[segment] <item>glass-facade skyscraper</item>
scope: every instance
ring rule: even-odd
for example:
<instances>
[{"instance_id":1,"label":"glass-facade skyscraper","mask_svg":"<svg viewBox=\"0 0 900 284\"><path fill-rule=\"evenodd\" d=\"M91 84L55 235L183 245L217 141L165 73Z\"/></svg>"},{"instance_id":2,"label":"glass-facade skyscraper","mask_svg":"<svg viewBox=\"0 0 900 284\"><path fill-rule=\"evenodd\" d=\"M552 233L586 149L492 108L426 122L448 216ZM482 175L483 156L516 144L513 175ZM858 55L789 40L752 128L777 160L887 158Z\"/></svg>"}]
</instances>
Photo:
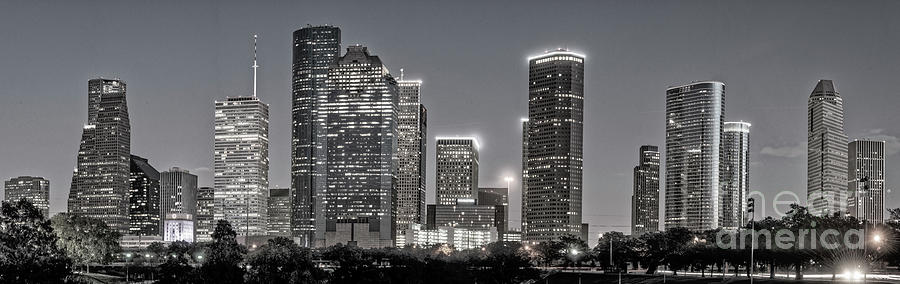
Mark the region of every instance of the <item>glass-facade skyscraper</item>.
<instances>
[{"instance_id":1,"label":"glass-facade skyscraper","mask_svg":"<svg viewBox=\"0 0 900 284\"><path fill-rule=\"evenodd\" d=\"M68 199L68 213L101 219L111 228L123 234L128 234L130 223L128 214L130 182L130 124L126 99L126 83L118 79L99 79L88 80L88 119L84 127Z\"/></svg>"},{"instance_id":2,"label":"glass-facade skyscraper","mask_svg":"<svg viewBox=\"0 0 900 284\"><path fill-rule=\"evenodd\" d=\"M715 229L719 227L720 205L720 156L725 110L725 84L721 82L706 81L671 87L666 90L666 153L665 174L666 178L665 197L665 228L683 227L695 231Z\"/></svg>"},{"instance_id":3,"label":"glass-facade skyscraper","mask_svg":"<svg viewBox=\"0 0 900 284\"><path fill-rule=\"evenodd\" d=\"M750 148L750 130L751 124L746 122L725 122L724 127L721 155L721 175L720 179L721 195L720 227L731 230L737 229L746 224L748 219L746 215L747 200L749 192Z\"/></svg>"},{"instance_id":4,"label":"glass-facade skyscraper","mask_svg":"<svg viewBox=\"0 0 900 284\"><path fill-rule=\"evenodd\" d=\"M308 26L293 32L292 89L291 191L292 197L292 234L301 245L308 246L312 245L315 228L316 188L324 184L321 179L324 174L324 161L316 162L320 159L324 159L324 146L317 144L317 138L322 126L317 120L320 100L325 96L324 90L329 67L340 55L340 28L332 26Z\"/></svg>"},{"instance_id":5,"label":"glass-facade skyscraper","mask_svg":"<svg viewBox=\"0 0 900 284\"><path fill-rule=\"evenodd\" d=\"M398 122L398 157L399 163L397 193L397 217L398 237L403 237L410 224L424 224L425 220L426 184L426 116L426 110L420 99L421 81L417 80L404 80L401 68L401 76L398 82L399 97Z\"/></svg>"},{"instance_id":6,"label":"glass-facade skyscraper","mask_svg":"<svg viewBox=\"0 0 900 284\"><path fill-rule=\"evenodd\" d=\"M828 215L840 212L846 212L849 195L847 188L847 168L848 160L847 147L848 139L844 131L844 124L843 101L831 80L820 80L814 88L808 99L808 146L807 157L808 161L807 192L807 198L810 213L817 215Z\"/></svg>"},{"instance_id":7,"label":"glass-facade skyscraper","mask_svg":"<svg viewBox=\"0 0 900 284\"><path fill-rule=\"evenodd\" d=\"M398 138L398 84L378 56L371 55L366 47L359 45L347 47L347 52L329 66L325 90L317 103L317 144L325 149L325 157L316 161L324 166L323 176L316 181L315 192L315 237L317 246L328 246L338 243L354 243L361 247L378 247L393 246L396 232L396 181ZM360 229L368 233L360 235Z\"/></svg>"},{"instance_id":8,"label":"glass-facade skyscraper","mask_svg":"<svg viewBox=\"0 0 900 284\"><path fill-rule=\"evenodd\" d=\"M585 56L562 48L529 58L529 64L527 152L523 158L527 160L525 185L523 196L523 240L533 242L554 240L566 235L580 236L582 220L583 125L584 121L584 64Z\"/></svg>"},{"instance_id":9,"label":"glass-facade skyscraper","mask_svg":"<svg viewBox=\"0 0 900 284\"><path fill-rule=\"evenodd\" d=\"M130 180L131 186L129 193L129 216L130 220L129 235L138 236L160 236L162 231L161 213L160 206L160 173L153 167L149 163L147 159L135 155L131 155L131 164L130 168L131 172Z\"/></svg>"},{"instance_id":10,"label":"glass-facade skyscraper","mask_svg":"<svg viewBox=\"0 0 900 284\"><path fill-rule=\"evenodd\" d=\"M638 165L634 167L634 180L632 200L632 236L639 236L645 233L658 231L659 217L660 164L660 153L657 146L647 145L639 147Z\"/></svg>"}]
</instances>

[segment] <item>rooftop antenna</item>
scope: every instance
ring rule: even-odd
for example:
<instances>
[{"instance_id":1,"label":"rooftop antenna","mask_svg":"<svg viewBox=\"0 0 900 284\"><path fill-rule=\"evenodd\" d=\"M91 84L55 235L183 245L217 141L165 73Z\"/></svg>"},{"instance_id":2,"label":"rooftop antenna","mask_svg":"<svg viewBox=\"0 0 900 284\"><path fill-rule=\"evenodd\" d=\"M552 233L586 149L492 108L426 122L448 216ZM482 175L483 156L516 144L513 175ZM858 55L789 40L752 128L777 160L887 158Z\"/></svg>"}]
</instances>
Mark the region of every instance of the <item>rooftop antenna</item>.
<instances>
[{"instance_id":1,"label":"rooftop antenna","mask_svg":"<svg viewBox=\"0 0 900 284\"><path fill-rule=\"evenodd\" d=\"M253 65L251 66L253 70L253 86L252 97L256 98L257 96L257 70L259 66L257 63L257 41L258 35L254 34L253 37Z\"/></svg>"},{"instance_id":2,"label":"rooftop antenna","mask_svg":"<svg viewBox=\"0 0 900 284\"><path fill-rule=\"evenodd\" d=\"M403 81L404 74L404 70L402 67L400 70L400 81Z\"/></svg>"}]
</instances>

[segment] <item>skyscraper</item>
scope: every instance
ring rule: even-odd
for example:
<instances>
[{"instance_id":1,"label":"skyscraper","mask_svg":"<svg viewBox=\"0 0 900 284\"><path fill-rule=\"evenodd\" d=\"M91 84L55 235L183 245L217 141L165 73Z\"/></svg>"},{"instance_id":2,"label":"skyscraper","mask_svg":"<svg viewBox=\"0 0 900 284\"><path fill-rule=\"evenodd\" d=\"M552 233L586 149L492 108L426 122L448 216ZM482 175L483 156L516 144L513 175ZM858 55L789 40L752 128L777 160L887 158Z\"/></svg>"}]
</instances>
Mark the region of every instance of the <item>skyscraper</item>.
<instances>
[{"instance_id":1,"label":"skyscraper","mask_svg":"<svg viewBox=\"0 0 900 284\"><path fill-rule=\"evenodd\" d=\"M425 190L425 178L426 128L425 108L420 101L420 91L422 82L417 80L403 80L403 69L398 84L399 99L398 120L398 151L399 169L398 173L397 222L398 231L397 236L405 236L405 230L412 224L424 224L426 195Z\"/></svg>"},{"instance_id":2,"label":"skyscraper","mask_svg":"<svg viewBox=\"0 0 900 284\"><path fill-rule=\"evenodd\" d=\"M843 104L841 96L836 92L832 80L819 80L809 97L808 104L808 156L807 197L810 213L818 215L827 215L847 211L848 193L846 189L847 177L847 149L848 137L844 134L843 111Z\"/></svg>"},{"instance_id":3,"label":"skyscraper","mask_svg":"<svg viewBox=\"0 0 900 284\"><path fill-rule=\"evenodd\" d=\"M736 229L746 224L746 202L749 192L750 145L749 141L751 123L742 122L725 122L722 144L720 172L721 199L720 226L726 229Z\"/></svg>"},{"instance_id":4,"label":"skyscraper","mask_svg":"<svg viewBox=\"0 0 900 284\"><path fill-rule=\"evenodd\" d=\"M324 146L316 144L319 131L323 124L316 124L320 98L325 95L324 90L329 66L340 56L340 28L332 26L308 26L293 32L292 100L291 182L292 194L292 234L301 245L312 246L315 223L316 185L322 186L324 182L318 179L324 176L324 161L317 163L317 159L324 159Z\"/></svg>"},{"instance_id":5,"label":"skyscraper","mask_svg":"<svg viewBox=\"0 0 900 284\"><path fill-rule=\"evenodd\" d=\"M527 172L528 164L528 118L521 118L521 131L522 135L521 148L521 182L520 186L521 196L520 218L519 227L519 232L524 231L524 223L526 219L526 208L530 208L527 203L527 184L528 176Z\"/></svg>"},{"instance_id":6,"label":"skyscraper","mask_svg":"<svg viewBox=\"0 0 900 284\"><path fill-rule=\"evenodd\" d=\"M552 240L567 235L580 236L582 219L583 126L584 108L584 56L564 49L559 49L529 58L529 78L527 150L527 177L524 182L523 201L523 240L535 242Z\"/></svg>"},{"instance_id":7,"label":"skyscraper","mask_svg":"<svg viewBox=\"0 0 900 284\"><path fill-rule=\"evenodd\" d=\"M316 160L328 170L316 184L315 232L316 246L328 246L338 243L355 244L361 247L378 247L393 246L396 232L396 182L398 138L397 113L399 101L397 83L379 57L370 54L365 46L355 45L347 48L346 54L335 61L329 68L326 84L326 91L319 102L317 140L316 144L325 147L325 158Z\"/></svg>"},{"instance_id":8,"label":"skyscraper","mask_svg":"<svg viewBox=\"0 0 900 284\"><path fill-rule=\"evenodd\" d=\"M198 177L192 174L188 171L174 166L170 170L160 173L160 209L163 215L175 213L185 213L195 217L197 213Z\"/></svg>"},{"instance_id":9,"label":"skyscraper","mask_svg":"<svg viewBox=\"0 0 900 284\"><path fill-rule=\"evenodd\" d=\"M195 217L196 242L207 242L212 240L211 236L214 231L216 220L214 219L215 203L215 199L214 197L215 191L213 187L201 187L198 189L197 200L197 214Z\"/></svg>"},{"instance_id":10,"label":"skyscraper","mask_svg":"<svg viewBox=\"0 0 900 284\"><path fill-rule=\"evenodd\" d=\"M435 170L436 188L436 204L441 205L455 205L459 199L465 199L476 200L478 196L478 170L479 162L478 155L479 145L477 139L470 137L438 137L436 140L436 166Z\"/></svg>"},{"instance_id":11,"label":"skyscraper","mask_svg":"<svg viewBox=\"0 0 900 284\"><path fill-rule=\"evenodd\" d=\"M660 166L660 153L657 146L645 145L639 148L639 156L638 165L634 167L634 180L632 200L632 236L639 236L645 233L658 231L659 219L659 214Z\"/></svg>"},{"instance_id":12,"label":"skyscraper","mask_svg":"<svg viewBox=\"0 0 900 284\"><path fill-rule=\"evenodd\" d=\"M256 71L257 67L254 36L253 88L250 96L229 97L222 101L215 101L214 169L215 205L214 220L228 220L239 236L253 236L266 234L269 157L268 159L269 106L258 99L256 92Z\"/></svg>"},{"instance_id":13,"label":"skyscraper","mask_svg":"<svg viewBox=\"0 0 900 284\"><path fill-rule=\"evenodd\" d=\"M160 236L162 231L161 213L160 206L160 173L153 167L149 163L147 159L135 155L131 155L130 172L131 170L130 179L131 187L129 193L129 213L130 223L128 235L137 236Z\"/></svg>"},{"instance_id":14,"label":"skyscraper","mask_svg":"<svg viewBox=\"0 0 900 284\"><path fill-rule=\"evenodd\" d=\"M665 228L683 227L695 231L714 229L719 227L720 154L725 110L725 84L721 82L705 81L667 88L666 94L666 165Z\"/></svg>"},{"instance_id":15,"label":"skyscraper","mask_svg":"<svg viewBox=\"0 0 900 284\"><path fill-rule=\"evenodd\" d=\"M128 202L128 192L130 188L130 125L126 97L126 82L116 79L98 79L88 80L88 119L84 127L68 200L68 212L102 220L111 228L123 234L127 234L129 229Z\"/></svg>"},{"instance_id":16,"label":"skyscraper","mask_svg":"<svg viewBox=\"0 0 900 284\"><path fill-rule=\"evenodd\" d=\"M45 218L50 218L49 211L49 203L50 181L41 177L23 176L19 176L6 181L4 185L4 200L10 202L16 202L24 198L33 204L36 208L40 210Z\"/></svg>"},{"instance_id":17,"label":"skyscraper","mask_svg":"<svg viewBox=\"0 0 900 284\"><path fill-rule=\"evenodd\" d=\"M884 222L885 161L885 142L865 139L857 139L849 143L848 150L849 157L848 162L848 177L850 200L848 207L850 214L871 224L880 224Z\"/></svg>"}]
</instances>

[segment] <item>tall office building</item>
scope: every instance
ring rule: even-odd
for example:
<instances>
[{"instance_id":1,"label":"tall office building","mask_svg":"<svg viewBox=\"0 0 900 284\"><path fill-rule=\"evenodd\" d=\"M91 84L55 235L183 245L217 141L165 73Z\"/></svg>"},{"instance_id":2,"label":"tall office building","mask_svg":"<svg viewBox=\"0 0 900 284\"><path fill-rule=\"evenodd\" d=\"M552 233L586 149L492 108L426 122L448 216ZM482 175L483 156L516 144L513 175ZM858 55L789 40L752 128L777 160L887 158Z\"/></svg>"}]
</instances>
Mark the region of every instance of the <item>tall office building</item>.
<instances>
[{"instance_id":1,"label":"tall office building","mask_svg":"<svg viewBox=\"0 0 900 284\"><path fill-rule=\"evenodd\" d=\"M126 82L116 79L99 79L88 80L88 119L84 127L68 200L68 212L102 220L111 228L123 234L128 234L129 227L128 204L128 192L130 188L130 125L126 97Z\"/></svg>"},{"instance_id":2,"label":"tall office building","mask_svg":"<svg viewBox=\"0 0 900 284\"><path fill-rule=\"evenodd\" d=\"M441 205L455 205L459 199L463 199L476 200L478 196L478 170L479 162L478 155L479 147L478 142L475 138L469 137L438 137L436 140L436 166L435 170L436 188L436 204Z\"/></svg>"},{"instance_id":3,"label":"tall office building","mask_svg":"<svg viewBox=\"0 0 900 284\"><path fill-rule=\"evenodd\" d=\"M524 228L524 222L526 219L526 208L529 208L527 201L528 199L526 195L527 191L527 184L528 176L527 172L528 162L528 118L521 118L521 131L522 135L521 148L521 182L520 186L521 196L521 204L519 228L520 236L522 231Z\"/></svg>"},{"instance_id":4,"label":"tall office building","mask_svg":"<svg viewBox=\"0 0 900 284\"><path fill-rule=\"evenodd\" d=\"M479 188L478 193L478 204L481 205L493 206L495 209L495 215L494 217L495 223L498 233L502 234L508 232L508 214L509 210L508 195L508 188Z\"/></svg>"},{"instance_id":5,"label":"tall office building","mask_svg":"<svg viewBox=\"0 0 900 284\"><path fill-rule=\"evenodd\" d=\"M131 187L129 191L129 213L130 223L128 235L137 236L160 236L162 231L161 229L160 190L160 173L153 167L149 163L147 159L131 154L130 171L131 171L130 178Z\"/></svg>"},{"instance_id":6,"label":"tall office building","mask_svg":"<svg viewBox=\"0 0 900 284\"><path fill-rule=\"evenodd\" d=\"M324 89L329 66L340 56L340 28L332 26L308 26L293 32L292 97L291 185L292 191L292 234L302 246L312 246L315 224L316 186L324 184L320 180L317 184L317 178L322 178L324 171L324 161L316 163L318 158L324 159L324 145L317 145L317 133L322 125L316 123L320 98L325 95Z\"/></svg>"},{"instance_id":7,"label":"tall office building","mask_svg":"<svg viewBox=\"0 0 900 284\"><path fill-rule=\"evenodd\" d=\"M580 235L582 220L582 197L584 90L584 55L560 49L529 58L529 84L527 149L527 178L524 183L523 234L523 241L537 242L553 240L566 235Z\"/></svg>"},{"instance_id":8,"label":"tall office building","mask_svg":"<svg viewBox=\"0 0 900 284\"><path fill-rule=\"evenodd\" d=\"M843 113L843 104L841 96L837 93L831 80L820 80L815 87L808 100L808 158L807 195L810 213L817 215L828 215L846 211L849 194L846 189L848 156L847 151L848 139L844 132Z\"/></svg>"},{"instance_id":9,"label":"tall office building","mask_svg":"<svg viewBox=\"0 0 900 284\"><path fill-rule=\"evenodd\" d=\"M49 201L50 181L41 177L23 176L19 176L4 182L4 200L10 202L16 202L22 199L25 199L32 203L35 207L40 210L45 218L50 218L49 211Z\"/></svg>"},{"instance_id":10,"label":"tall office building","mask_svg":"<svg viewBox=\"0 0 900 284\"><path fill-rule=\"evenodd\" d=\"M175 213L185 213L196 217L197 211L198 177L192 174L187 170L176 167L174 167L169 170L160 173L160 209L163 215Z\"/></svg>"},{"instance_id":11,"label":"tall office building","mask_svg":"<svg viewBox=\"0 0 900 284\"><path fill-rule=\"evenodd\" d=\"M720 154L725 110L725 84L721 82L705 81L667 88L666 94L666 167L665 228L683 227L695 231L714 229L719 227Z\"/></svg>"},{"instance_id":12,"label":"tall office building","mask_svg":"<svg viewBox=\"0 0 900 284\"><path fill-rule=\"evenodd\" d=\"M747 210L747 196L750 190L750 123L729 121L725 123L722 139L720 174L719 184L722 188L720 201L719 226L723 228L733 230L745 225L748 220L746 214Z\"/></svg>"},{"instance_id":13,"label":"tall office building","mask_svg":"<svg viewBox=\"0 0 900 284\"><path fill-rule=\"evenodd\" d=\"M750 145L749 141L751 123L742 122L725 122L722 141L720 173L721 199L720 208L720 226L726 229L736 229L746 224L747 220L746 214L746 202L749 192Z\"/></svg>"},{"instance_id":14,"label":"tall office building","mask_svg":"<svg viewBox=\"0 0 900 284\"><path fill-rule=\"evenodd\" d=\"M253 88L250 96L229 97L225 100L215 102L214 167L215 207L214 220L228 220L239 236L266 235L269 158L269 146L268 136L269 128L269 106L258 99L256 91L256 71L258 67L256 60L255 37L254 35L253 76Z\"/></svg>"},{"instance_id":15,"label":"tall office building","mask_svg":"<svg viewBox=\"0 0 900 284\"><path fill-rule=\"evenodd\" d=\"M880 224L884 222L885 158L885 142L865 139L856 139L848 144L848 179L850 196L849 213L861 220L865 220L871 224Z\"/></svg>"},{"instance_id":16,"label":"tall office building","mask_svg":"<svg viewBox=\"0 0 900 284\"><path fill-rule=\"evenodd\" d=\"M292 208L291 210L291 196L289 188L273 188L269 190L268 207L268 214L269 216L267 220L268 235L271 236L290 237L291 235L290 225Z\"/></svg>"},{"instance_id":17,"label":"tall office building","mask_svg":"<svg viewBox=\"0 0 900 284\"><path fill-rule=\"evenodd\" d=\"M399 103L398 114L398 156L399 164L397 192L397 231L397 237L404 236L410 224L424 224L426 195L426 166L425 162L426 146L426 115L424 106L420 101L420 91L422 82L417 80L403 80L403 69L398 84Z\"/></svg>"},{"instance_id":18,"label":"tall office building","mask_svg":"<svg viewBox=\"0 0 900 284\"><path fill-rule=\"evenodd\" d=\"M329 68L325 94L319 104L318 116L317 145L323 145L326 153L325 158L316 160L327 170L316 183L315 236L317 246L328 246L338 243L355 244L361 247L378 247L393 246L396 232L396 182L398 138L397 113L399 101L397 83L379 57L370 54L365 46L355 45L347 48L346 54L335 61Z\"/></svg>"},{"instance_id":19,"label":"tall office building","mask_svg":"<svg viewBox=\"0 0 900 284\"><path fill-rule=\"evenodd\" d=\"M214 219L215 203L215 199L214 197L215 191L213 187L199 187L197 195L197 214L195 217L196 242L208 242L212 240L211 236L214 231L216 220Z\"/></svg>"},{"instance_id":20,"label":"tall office building","mask_svg":"<svg viewBox=\"0 0 900 284\"><path fill-rule=\"evenodd\" d=\"M634 180L632 200L632 236L639 236L645 233L658 231L659 219L660 167L660 153L657 146L646 145L639 147L639 156L638 165L634 167Z\"/></svg>"}]
</instances>

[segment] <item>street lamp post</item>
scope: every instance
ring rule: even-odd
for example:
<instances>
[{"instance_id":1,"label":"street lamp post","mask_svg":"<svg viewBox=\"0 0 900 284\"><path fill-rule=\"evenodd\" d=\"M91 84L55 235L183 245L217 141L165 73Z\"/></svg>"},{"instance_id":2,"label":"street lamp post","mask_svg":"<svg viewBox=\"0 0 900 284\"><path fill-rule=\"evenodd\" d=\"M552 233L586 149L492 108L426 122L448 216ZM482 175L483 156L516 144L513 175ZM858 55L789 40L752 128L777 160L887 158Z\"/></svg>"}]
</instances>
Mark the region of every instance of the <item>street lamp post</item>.
<instances>
[{"instance_id":1,"label":"street lamp post","mask_svg":"<svg viewBox=\"0 0 900 284\"><path fill-rule=\"evenodd\" d=\"M749 278L751 284L753 283L753 275L755 272L754 258L755 240L756 240L755 235L755 224L754 220L755 214L755 198L748 198L748 208L747 210L750 215L751 219L750 218L751 226L751 231L750 238L751 246L750 261L748 269L750 272Z\"/></svg>"}]
</instances>

